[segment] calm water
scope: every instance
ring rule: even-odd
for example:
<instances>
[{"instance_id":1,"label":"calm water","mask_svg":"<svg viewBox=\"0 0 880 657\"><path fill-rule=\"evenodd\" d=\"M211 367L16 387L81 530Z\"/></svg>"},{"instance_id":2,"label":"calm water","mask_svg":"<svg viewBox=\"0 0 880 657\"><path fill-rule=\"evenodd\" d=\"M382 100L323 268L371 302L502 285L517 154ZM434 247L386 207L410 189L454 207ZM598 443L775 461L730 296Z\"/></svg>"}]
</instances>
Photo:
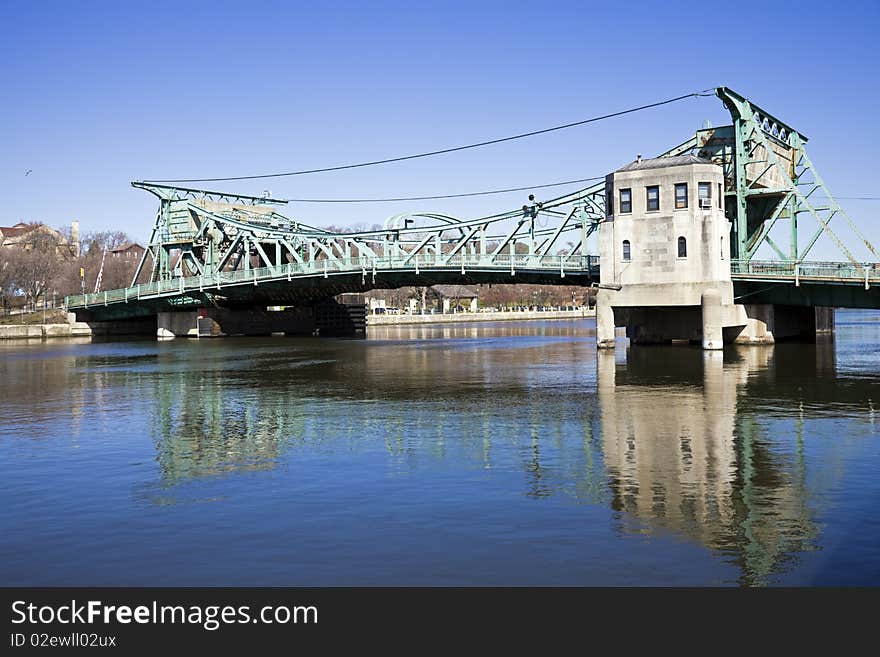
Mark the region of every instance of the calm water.
<instances>
[{"instance_id":1,"label":"calm water","mask_svg":"<svg viewBox=\"0 0 880 657\"><path fill-rule=\"evenodd\" d=\"M589 320L374 329L366 341L282 338L0 345L0 585L344 585L348 584L745 585L880 584L880 386L880 313L839 312L836 340L828 344L725 349L722 356L687 347L617 349L615 354L595 354L595 324Z\"/></svg>"}]
</instances>

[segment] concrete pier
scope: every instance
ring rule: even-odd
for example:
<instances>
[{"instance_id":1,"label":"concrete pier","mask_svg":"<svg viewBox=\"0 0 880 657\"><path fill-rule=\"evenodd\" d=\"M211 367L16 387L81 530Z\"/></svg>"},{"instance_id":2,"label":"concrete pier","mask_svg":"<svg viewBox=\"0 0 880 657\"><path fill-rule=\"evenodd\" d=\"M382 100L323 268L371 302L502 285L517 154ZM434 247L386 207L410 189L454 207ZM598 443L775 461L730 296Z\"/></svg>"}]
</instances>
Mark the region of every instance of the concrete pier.
<instances>
[{"instance_id":1,"label":"concrete pier","mask_svg":"<svg viewBox=\"0 0 880 657\"><path fill-rule=\"evenodd\" d=\"M181 311L159 312L157 315L157 329L156 334L158 339L162 340L167 339L172 339L176 337L199 337L199 311L187 310L189 311Z\"/></svg>"},{"instance_id":2,"label":"concrete pier","mask_svg":"<svg viewBox=\"0 0 880 657\"><path fill-rule=\"evenodd\" d=\"M600 290L596 299L596 317L597 347L600 349L613 349L615 346L615 322L614 311L607 296Z\"/></svg>"},{"instance_id":3,"label":"concrete pier","mask_svg":"<svg viewBox=\"0 0 880 657\"><path fill-rule=\"evenodd\" d=\"M702 348L705 350L716 350L723 349L721 296L717 289L711 288L704 292L701 299L702 315Z\"/></svg>"},{"instance_id":4,"label":"concrete pier","mask_svg":"<svg viewBox=\"0 0 880 657\"><path fill-rule=\"evenodd\" d=\"M792 340L815 341L817 334L832 334L834 330L834 308L760 304L745 304L741 307L745 318L743 327L737 331L730 333L730 341L740 344L758 345L765 344L773 344L779 340Z\"/></svg>"}]
</instances>

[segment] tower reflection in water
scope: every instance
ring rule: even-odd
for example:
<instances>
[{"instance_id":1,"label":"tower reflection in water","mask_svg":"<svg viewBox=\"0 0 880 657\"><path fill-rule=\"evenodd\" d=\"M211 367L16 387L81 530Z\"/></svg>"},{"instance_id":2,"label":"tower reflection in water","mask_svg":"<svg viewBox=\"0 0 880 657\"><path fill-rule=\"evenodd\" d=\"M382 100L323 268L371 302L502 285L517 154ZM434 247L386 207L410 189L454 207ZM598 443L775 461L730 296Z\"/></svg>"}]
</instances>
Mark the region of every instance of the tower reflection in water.
<instances>
[{"instance_id":1,"label":"tower reflection in water","mask_svg":"<svg viewBox=\"0 0 880 657\"><path fill-rule=\"evenodd\" d=\"M775 347L748 347L726 354L673 348L630 349L625 367L618 366L612 353L598 353L597 374L603 449L614 509L623 512L619 517L624 531L642 532L663 529L687 536L729 556L738 564L743 584L761 585L798 553L813 549L819 529L811 518L804 474L803 421L796 421L793 450L779 450L748 407L751 396L740 396L746 387L769 376ZM818 346L817 367L833 366L833 351Z\"/></svg>"}]
</instances>

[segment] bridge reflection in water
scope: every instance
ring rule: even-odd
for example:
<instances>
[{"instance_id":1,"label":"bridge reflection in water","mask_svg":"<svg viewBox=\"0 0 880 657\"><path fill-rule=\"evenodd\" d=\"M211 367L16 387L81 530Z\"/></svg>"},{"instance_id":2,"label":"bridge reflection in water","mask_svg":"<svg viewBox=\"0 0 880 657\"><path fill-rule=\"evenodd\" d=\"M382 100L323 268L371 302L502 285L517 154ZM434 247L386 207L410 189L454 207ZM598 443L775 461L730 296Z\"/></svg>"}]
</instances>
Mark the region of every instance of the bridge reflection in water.
<instances>
[{"instance_id":1,"label":"bridge reflection in water","mask_svg":"<svg viewBox=\"0 0 880 657\"><path fill-rule=\"evenodd\" d=\"M692 372L670 367L671 376L657 375L658 362L646 364L645 357L677 359L675 351L663 353L632 350L628 366L619 373L612 354L598 354L598 391L602 425L602 441L613 508L625 512L619 517L623 531L642 532L662 528L683 534L712 549L730 555L741 568L743 583L760 584L797 553L812 549L819 530L811 517L806 487L802 420L797 423L795 444L780 446L740 403L740 390L749 385L750 375L770 369L774 347L757 347L740 351L734 362L725 362L721 353L704 353L701 371L698 363L690 362ZM658 403L645 403L653 397Z\"/></svg>"},{"instance_id":2,"label":"bridge reflection in water","mask_svg":"<svg viewBox=\"0 0 880 657\"><path fill-rule=\"evenodd\" d=\"M464 476L484 469L519 473L520 494L537 499L556 496L613 508L618 530L625 535L670 534L698 542L736 566L742 584L759 585L784 572L802 553L816 549L821 530L815 519L824 493L839 477L834 465L843 461L855 438L844 434L813 446L812 474L805 453L805 427L832 407L860 424L867 416L864 388L835 376L834 344L738 348L715 354L682 347L630 349L625 356L594 352L593 329L584 330L584 323L550 322L538 329L525 325L388 327L366 343L314 340L304 347L263 350L255 366L254 352L231 364L225 348L213 358L207 348L200 378L168 368L158 377L154 436L165 492L153 500L173 501L176 484L191 478L275 467L279 462L292 469L324 454L328 459L379 456L392 476L408 476L440 461ZM511 349L520 363L512 366Z\"/></svg>"}]
</instances>

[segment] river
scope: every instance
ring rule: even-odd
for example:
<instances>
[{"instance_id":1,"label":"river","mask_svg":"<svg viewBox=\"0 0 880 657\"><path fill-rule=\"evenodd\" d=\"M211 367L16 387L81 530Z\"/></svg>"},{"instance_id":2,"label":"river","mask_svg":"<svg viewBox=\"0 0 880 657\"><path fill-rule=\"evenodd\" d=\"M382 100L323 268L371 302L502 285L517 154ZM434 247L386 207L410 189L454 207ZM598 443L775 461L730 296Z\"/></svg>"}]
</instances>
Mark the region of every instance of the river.
<instances>
[{"instance_id":1,"label":"river","mask_svg":"<svg viewBox=\"0 0 880 657\"><path fill-rule=\"evenodd\" d=\"M233 338L209 340L0 343L0 584L8 586L63 585L880 585L880 386L880 312L838 311L835 340L768 347L729 347L717 354L686 346L624 348L597 355L593 319L371 328L368 339Z\"/></svg>"}]
</instances>

